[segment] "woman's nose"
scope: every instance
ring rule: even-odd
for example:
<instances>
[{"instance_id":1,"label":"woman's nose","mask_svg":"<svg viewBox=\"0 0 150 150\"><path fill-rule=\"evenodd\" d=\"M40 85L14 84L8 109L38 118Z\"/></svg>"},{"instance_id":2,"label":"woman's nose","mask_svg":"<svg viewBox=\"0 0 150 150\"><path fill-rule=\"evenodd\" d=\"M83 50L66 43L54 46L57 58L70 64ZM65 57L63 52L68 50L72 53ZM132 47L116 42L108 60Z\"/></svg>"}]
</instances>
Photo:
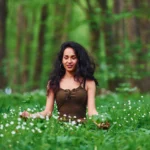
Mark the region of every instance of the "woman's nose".
<instances>
[{"instance_id":1,"label":"woman's nose","mask_svg":"<svg viewBox=\"0 0 150 150\"><path fill-rule=\"evenodd\" d=\"M70 57L68 60L69 63L73 61L72 60Z\"/></svg>"}]
</instances>

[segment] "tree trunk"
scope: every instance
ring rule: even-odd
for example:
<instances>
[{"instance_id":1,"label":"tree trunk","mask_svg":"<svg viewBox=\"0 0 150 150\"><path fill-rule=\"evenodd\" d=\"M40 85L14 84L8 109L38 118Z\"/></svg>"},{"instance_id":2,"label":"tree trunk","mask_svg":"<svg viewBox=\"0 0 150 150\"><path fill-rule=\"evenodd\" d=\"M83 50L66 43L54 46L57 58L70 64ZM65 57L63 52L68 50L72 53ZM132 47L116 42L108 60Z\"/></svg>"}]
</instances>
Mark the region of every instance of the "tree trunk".
<instances>
[{"instance_id":1,"label":"tree trunk","mask_svg":"<svg viewBox=\"0 0 150 150\"><path fill-rule=\"evenodd\" d=\"M97 53L99 49L100 31L100 23L93 18L95 18L97 14L96 14L94 9L95 9L96 6L97 8L97 3L93 4L95 5L93 7L90 0L86 0L87 5L87 9L86 14L87 18L89 21L90 38L90 46L91 44L90 48L91 46L90 51L93 53ZM100 17L100 14L99 15Z\"/></svg>"},{"instance_id":2,"label":"tree trunk","mask_svg":"<svg viewBox=\"0 0 150 150\"><path fill-rule=\"evenodd\" d=\"M141 49L137 54L137 60L136 65L138 66L137 70L138 74L142 77L140 80L136 80L135 83L138 88L143 92L149 92L150 90L150 77L149 79L150 73L150 62L149 64L150 56L148 55L149 51L150 35L150 20L148 15L144 17L140 17L142 18L138 19L139 29L140 40L142 45ZM149 12L150 4L150 0L146 0L140 1L138 0L138 3L134 0L134 3L137 8L140 8L145 10L145 12Z\"/></svg>"},{"instance_id":3,"label":"tree trunk","mask_svg":"<svg viewBox=\"0 0 150 150\"><path fill-rule=\"evenodd\" d=\"M123 40L124 42L125 32L125 24L124 19L122 19L120 20L115 22L112 26L112 33L113 38L111 40L113 44L110 46L112 46L108 52L107 50L107 55L109 55L112 57L108 57L109 61L110 68L113 69L113 72L119 72L119 69L117 67L120 62L116 58L116 54L119 55L119 54L122 55L122 50L124 47ZM113 9L113 13L117 15L121 13L124 9L124 1L116 0L114 0ZM109 90L110 90L114 91L117 86L119 86L119 84L124 80L117 76L111 79L109 79L108 84Z\"/></svg>"},{"instance_id":4,"label":"tree trunk","mask_svg":"<svg viewBox=\"0 0 150 150\"><path fill-rule=\"evenodd\" d=\"M24 14L24 6L20 5L19 5L17 10L18 14L17 19L17 31L16 40L17 38L15 53L15 64L14 71L15 69L14 75L14 77L13 81L16 86L17 84L17 86L21 84L22 74L22 65L21 67L23 60L21 60L21 55L22 45L24 42L24 38L26 34L27 25L27 21Z\"/></svg>"},{"instance_id":5,"label":"tree trunk","mask_svg":"<svg viewBox=\"0 0 150 150\"><path fill-rule=\"evenodd\" d=\"M39 88L39 83L41 82L39 82L41 77L42 69L43 60L44 46L44 35L46 31L46 25L45 23L47 19L48 14L47 11L48 8L46 4L42 7L41 14L41 23L39 31L38 47L37 52L36 62L34 74L34 87L32 88Z\"/></svg>"},{"instance_id":6,"label":"tree trunk","mask_svg":"<svg viewBox=\"0 0 150 150\"><path fill-rule=\"evenodd\" d=\"M54 57L60 48L60 45L68 39L68 35L67 30L69 26L69 22L71 18L71 16L72 2L69 0L66 1L63 1L55 4L54 13L55 16L53 25L54 27L53 33L52 42L54 46L53 48L53 52L52 55L54 55ZM54 60L55 58L53 57L52 59Z\"/></svg>"},{"instance_id":7,"label":"tree trunk","mask_svg":"<svg viewBox=\"0 0 150 150\"><path fill-rule=\"evenodd\" d=\"M6 40L6 25L7 9L7 0L0 0L0 89L5 88L6 84L7 84L5 72L4 64L5 64L4 62L6 58L5 59L6 55L6 42L5 44Z\"/></svg>"}]
</instances>

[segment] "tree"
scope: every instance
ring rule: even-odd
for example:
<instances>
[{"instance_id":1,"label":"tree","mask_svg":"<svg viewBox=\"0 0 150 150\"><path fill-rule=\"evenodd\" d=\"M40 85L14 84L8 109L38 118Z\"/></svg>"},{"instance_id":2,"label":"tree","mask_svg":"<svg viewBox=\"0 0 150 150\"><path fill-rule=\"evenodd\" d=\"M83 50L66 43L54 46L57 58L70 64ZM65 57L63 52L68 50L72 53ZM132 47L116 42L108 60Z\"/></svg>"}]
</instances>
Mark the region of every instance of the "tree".
<instances>
[{"instance_id":1,"label":"tree","mask_svg":"<svg viewBox=\"0 0 150 150\"><path fill-rule=\"evenodd\" d=\"M5 62L4 62L6 58L6 25L7 9L7 0L0 0L0 89L5 87L7 83L6 79L5 68Z\"/></svg>"},{"instance_id":2,"label":"tree","mask_svg":"<svg viewBox=\"0 0 150 150\"><path fill-rule=\"evenodd\" d=\"M39 29L38 42L38 46L37 50L36 61L34 73L34 88L38 88L39 86L39 82L41 77L42 71L43 56L44 50L44 42L45 44L44 38L45 40L44 36L46 31L46 25L45 25L47 18L48 15L47 10L48 9L47 4L44 4L44 6L42 6L41 11L41 16L40 21L41 21Z\"/></svg>"}]
</instances>

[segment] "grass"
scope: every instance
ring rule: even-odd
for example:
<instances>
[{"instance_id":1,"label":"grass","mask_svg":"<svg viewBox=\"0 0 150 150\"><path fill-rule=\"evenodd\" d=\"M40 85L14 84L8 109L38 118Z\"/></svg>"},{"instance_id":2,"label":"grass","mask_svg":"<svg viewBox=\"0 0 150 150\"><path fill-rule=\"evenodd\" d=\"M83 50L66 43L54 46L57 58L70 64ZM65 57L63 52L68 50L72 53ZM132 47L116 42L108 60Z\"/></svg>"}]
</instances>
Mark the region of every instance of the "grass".
<instances>
[{"instance_id":1,"label":"grass","mask_svg":"<svg viewBox=\"0 0 150 150\"><path fill-rule=\"evenodd\" d=\"M48 150L97 150L101 149L112 150L146 150L150 149L150 144L149 140L150 136L150 104L149 99L150 95L148 94L141 95L140 93L110 93L106 95L101 95L96 97L96 104L99 114L108 113L111 119L111 126L109 130L102 130L98 128L93 124L92 119L88 119L86 124L83 125L79 124L78 126L71 123L61 123L57 121L57 109L55 105L53 116L49 119L32 119L24 120L19 117L19 113L24 110L28 110L30 112L35 112L43 110L45 106L45 93L42 91L33 91L35 92L20 94L10 94L0 93L0 149L3 150L11 149L14 150L39 150L43 149Z\"/></svg>"}]
</instances>

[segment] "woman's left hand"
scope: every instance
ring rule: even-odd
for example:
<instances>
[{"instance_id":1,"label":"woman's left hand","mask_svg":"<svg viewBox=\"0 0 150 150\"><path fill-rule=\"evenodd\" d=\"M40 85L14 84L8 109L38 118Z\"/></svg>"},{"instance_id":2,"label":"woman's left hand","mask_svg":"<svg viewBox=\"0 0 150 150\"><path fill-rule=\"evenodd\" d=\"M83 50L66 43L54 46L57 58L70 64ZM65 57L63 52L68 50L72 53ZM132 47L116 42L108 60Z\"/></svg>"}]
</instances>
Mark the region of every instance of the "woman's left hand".
<instances>
[{"instance_id":1,"label":"woman's left hand","mask_svg":"<svg viewBox=\"0 0 150 150\"><path fill-rule=\"evenodd\" d=\"M106 130L110 128L110 123L109 122L105 122L99 123L94 122L97 126L98 128Z\"/></svg>"}]
</instances>

